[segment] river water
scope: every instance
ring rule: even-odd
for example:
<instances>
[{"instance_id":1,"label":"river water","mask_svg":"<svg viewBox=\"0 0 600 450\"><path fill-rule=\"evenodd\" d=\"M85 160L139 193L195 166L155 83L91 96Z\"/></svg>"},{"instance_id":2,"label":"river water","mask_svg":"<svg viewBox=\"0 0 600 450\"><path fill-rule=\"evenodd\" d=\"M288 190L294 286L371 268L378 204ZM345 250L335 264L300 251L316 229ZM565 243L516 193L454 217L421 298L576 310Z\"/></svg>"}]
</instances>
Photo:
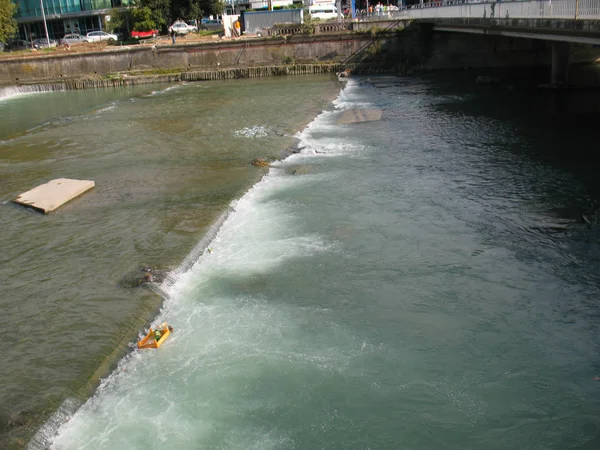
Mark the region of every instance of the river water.
<instances>
[{"instance_id":1,"label":"river water","mask_svg":"<svg viewBox=\"0 0 600 450\"><path fill-rule=\"evenodd\" d=\"M5 349L3 413L13 418L17 408L60 407L31 440L30 448L79 449L217 448L230 449L389 449L516 449L597 448L600 444L598 329L600 240L596 212L600 194L593 114L572 115L572 101L552 93L474 85L473 80L452 76L352 78L340 92L336 81L320 77L166 86L125 91L44 94L10 101L46 101L52 118L41 125L26 113L27 131L6 131L2 151L2 194L6 198L56 175L96 179L97 189L47 217L5 203L3 210L2 302L8 322L19 322ZM143 329L146 320L171 323L176 331L159 351L129 351L86 402L86 388L99 366ZM161 310L152 290L128 287L126 274L145 264L170 269ZM368 108L383 110L382 120L341 126L337 121L345 109ZM272 165L265 177L248 162L255 157L275 157L296 144L302 151ZM54 101L71 108L67 118L57 115Z\"/></svg>"}]
</instances>

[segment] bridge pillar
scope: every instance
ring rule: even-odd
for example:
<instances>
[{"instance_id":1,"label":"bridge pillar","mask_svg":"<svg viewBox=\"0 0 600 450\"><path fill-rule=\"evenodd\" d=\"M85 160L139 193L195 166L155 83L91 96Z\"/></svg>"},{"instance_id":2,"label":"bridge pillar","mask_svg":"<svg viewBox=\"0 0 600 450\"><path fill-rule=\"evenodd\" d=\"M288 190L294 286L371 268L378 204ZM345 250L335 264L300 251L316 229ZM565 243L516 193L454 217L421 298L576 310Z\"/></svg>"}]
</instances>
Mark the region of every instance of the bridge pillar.
<instances>
[{"instance_id":1,"label":"bridge pillar","mask_svg":"<svg viewBox=\"0 0 600 450\"><path fill-rule=\"evenodd\" d=\"M551 84L555 87L561 87L566 86L568 79L569 59L570 43L566 42L552 42L552 55L551 78Z\"/></svg>"}]
</instances>

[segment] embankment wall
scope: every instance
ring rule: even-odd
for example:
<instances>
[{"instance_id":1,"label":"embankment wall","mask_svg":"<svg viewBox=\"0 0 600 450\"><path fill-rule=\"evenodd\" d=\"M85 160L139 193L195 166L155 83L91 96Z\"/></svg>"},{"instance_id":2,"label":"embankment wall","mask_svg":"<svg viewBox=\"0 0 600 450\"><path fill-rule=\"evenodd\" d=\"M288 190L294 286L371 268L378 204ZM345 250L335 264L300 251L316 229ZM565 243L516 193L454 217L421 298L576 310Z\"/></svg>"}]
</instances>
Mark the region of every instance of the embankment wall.
<instances>
[{"instance_id":1,"label":"embankment wall","mask_svg":"<svg viewBox=\"0 0 600 450\"><path fill-rule=\"evenodd\" d=\"M305 64L349 65L363 71L404 71L414 69L448 69L502 67L525 67L549 65L551 60L550 45L543 41L496 36L435 32L429 27L412 25L404 30L400 22L381 23L380 30L385 27L388 31L318 35L299 35L235 41L156 46L131 46L97 52L32 56L0 59L0 84L5 85L57 82L85 78L101 78L111 74L126 74L130 76L138 73L169 74L183 80L187 72L211 71ZM595 57L582 46L572 46L572 62L591 60ZM236 77L245 77L245 72L255 76L284 75L287 71L279 70L238 71ZM296 70L288 73L303 73ZM319 73L313 70L305 73Z\"/></svg>"},{"instance_id":2,"label":"embankment wall","mask_svg":"<svg viewBox=\"0 0 600 450\"><path fill-rule=\"evenodd\" d=\"M109 51L54 55L43 55L32 57L0 60L0 84L13 84L48 81L135 71L210 70L276 65L284 63L329 63L342 62L359 51L372 40L369 35L352 34L352 35L280 37L266 39L254 40L152 47L152 46L121 48ZM388 45L394 45L389 40L396 37L392 35L381 39Z\"/></svg>"}]
</instances>

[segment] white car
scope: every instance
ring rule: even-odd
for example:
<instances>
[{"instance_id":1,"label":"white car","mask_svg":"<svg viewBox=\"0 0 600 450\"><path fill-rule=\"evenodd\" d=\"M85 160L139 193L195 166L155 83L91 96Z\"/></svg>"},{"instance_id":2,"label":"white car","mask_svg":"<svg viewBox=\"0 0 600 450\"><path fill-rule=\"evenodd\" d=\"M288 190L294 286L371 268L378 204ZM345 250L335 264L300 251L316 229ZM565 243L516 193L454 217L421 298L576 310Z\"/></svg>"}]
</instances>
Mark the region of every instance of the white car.
<instances>
[{"instance_id":1,"label":"white car","mask_svg":"<svg viewBox=\"0 0 600 450\"><path fill-rule=\"evenodd\" d=\"M86 38L91 42L110 41L116 41L118 40L118 36L114 34L107 33L103 31L95 31L87 33Z\"/></svg>"},{"instance_id":2,"label":"white car","mask_svg":"<svg viewBox=\"0 0 600 450\"><path fill-rule=\"evenodd\" d=\"M64 44L66 43L70 45L91 42L88 38L83 36L79 34L67 34L60 40L60 44Z\"/></svg>"},{"instance_id":3,"label":"white car","mask_svg":"<svg viewBox=\"0 0 600 450\"><path fill-rule=\"evenodd\" d=\"M197 27L188 24L184 22L175 22L170 26L168 30L170 34L171 33L173 29L177 35L184 35L189 33L192 32L198 32Z\"/></svg>"}]
</instances>

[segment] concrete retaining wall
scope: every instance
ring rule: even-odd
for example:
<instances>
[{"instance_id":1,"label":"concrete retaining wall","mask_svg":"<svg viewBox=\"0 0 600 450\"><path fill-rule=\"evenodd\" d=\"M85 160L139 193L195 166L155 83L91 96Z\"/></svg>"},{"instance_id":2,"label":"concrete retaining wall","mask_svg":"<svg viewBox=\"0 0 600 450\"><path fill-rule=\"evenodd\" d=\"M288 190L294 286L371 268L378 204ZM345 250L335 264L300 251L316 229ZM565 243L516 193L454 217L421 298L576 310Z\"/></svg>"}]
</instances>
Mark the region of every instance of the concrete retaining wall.
<instances>
[{"instance_id":1,"label":"concrete retaining wall","mask_svg":"<svg viewBox=\"0 0 600 450\"><path fill-rule=\"evenodd\" d=\"M317 73L318 65L352 65L362 72L401 71L413 69L450 69L496 67L529 67L550 64L550 48L545 41L495 36L434 32L430 25L412 26L401 32L396 31L397 22L389 21L380 25L394 27L394 31L373 34L363 33L320 35L299 35L242 41L213 42L200 44L183 44L171 46L119 48L111 51L60 55L40 55L0 60L0 84L8 85L68 81L76 88L87 86L86 82L73 80L92 77L94 84L109 74L122 74L105 81L114 85L129 84L133 74L145 72L163 75L146 78L157 81L174 81L186 78L187 73L205 73L195 79L218 79L263 76L299 73L297 67L303 66L304 73ZM571 58L580 62L594 55L585 52L579 54L585 59ZM572 46L573 56L580 47Z\"/></svg>"},{"instance_id":2,"label":"concrete retaining wall","mask_svg":"<svg viewBox=\"0 0 600 450\"><path fill-rule=\"evenodd\" d=\"M67 79L95 75L104 75L121 72L140 70L170 71L177 70L185 71L193 69L214 69L236 67L241 68L257 66L275 65L292 62L300 63L341 62L362 49L372 37L365 35L338 35L336 36L306 36L280 37L260 40L178 45L172 46L120 48L110 51L60 55L41 55L33 57L0 60L0 84L12 84ZM388 39L395 39L392 33Z\"/></svg>"}]
</instances>

